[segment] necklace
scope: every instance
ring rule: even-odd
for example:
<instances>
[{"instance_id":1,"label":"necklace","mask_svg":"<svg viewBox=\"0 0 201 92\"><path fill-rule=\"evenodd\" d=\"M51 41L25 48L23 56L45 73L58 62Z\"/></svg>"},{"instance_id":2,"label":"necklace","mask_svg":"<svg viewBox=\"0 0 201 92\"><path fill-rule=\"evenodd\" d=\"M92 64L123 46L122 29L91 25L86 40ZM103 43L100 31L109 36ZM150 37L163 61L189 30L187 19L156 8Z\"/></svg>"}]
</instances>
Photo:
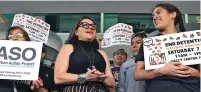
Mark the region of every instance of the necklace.
<instances>
[{"instance_id":1,"label":"necklace","mask_svg":"<svg viewBox=\"0 0 201 92\"><path fill-rule=\"evenodd\" d=\"M86 53L79 43L78 44L82 51L89 59L90 63L90 67L89 67L91 70L94 63L94 50L92 45L92 47L93 59L93 61L91 61L91 59L87 53Z\"/></svg>"}]
</instances>

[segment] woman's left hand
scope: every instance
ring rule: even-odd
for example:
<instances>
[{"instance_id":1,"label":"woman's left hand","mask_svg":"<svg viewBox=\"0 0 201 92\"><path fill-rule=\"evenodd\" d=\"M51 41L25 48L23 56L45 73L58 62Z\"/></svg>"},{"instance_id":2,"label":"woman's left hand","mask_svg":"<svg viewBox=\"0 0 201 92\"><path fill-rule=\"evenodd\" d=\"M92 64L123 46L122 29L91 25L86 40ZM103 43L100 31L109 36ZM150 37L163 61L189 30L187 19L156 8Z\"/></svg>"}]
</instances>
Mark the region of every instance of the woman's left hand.
<instances>
[{"instance_id":1,"label":"woman's left hand","mask_svg":"<svg viewBox=\"0 0 201 92\"><path fill-rule=\"evenodd\" d=\"M94 67L96 66L92 66L92 69L96 69L96 71L94 73L98 75L98 79L99 81L103 81L108 77L110 76L106 75L103 73L99 71Z\"/></svg>"},{"instance_id":2,"label":"woman's left hand","mask_svg":"<svg viewBox=\"0 0 201 92\"><path fill-rule=\"evenodd\" d=\"M189 68L183 72L189 72L190 76L199 77L200 77L200 71L197 69L193 68L189 66L186 66Z\"/></svg>"}]
</instances>

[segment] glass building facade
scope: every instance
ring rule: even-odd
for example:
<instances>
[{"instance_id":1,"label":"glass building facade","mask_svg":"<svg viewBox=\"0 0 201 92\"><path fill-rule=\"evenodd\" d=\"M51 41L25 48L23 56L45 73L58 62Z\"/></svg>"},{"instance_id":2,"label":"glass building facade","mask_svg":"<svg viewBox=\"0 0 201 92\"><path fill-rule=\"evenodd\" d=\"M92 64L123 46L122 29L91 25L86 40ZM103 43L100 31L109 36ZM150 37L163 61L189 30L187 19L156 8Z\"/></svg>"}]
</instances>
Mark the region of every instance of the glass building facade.
<instances>
[{"instance_id":1,"label":"glass building facade","mask_svg":"<svg viewBox=\"0 0 201 92\"><path fill-rule=\"evenodd\" d=\"M35 13L37 14L27 14L29 15L38 17L36 16L38 16L42 18L44 20L51 25L51 30L56 33L70 33L74 25L79 18L84 15L92 17L95 21L98 26L97 31L97 33L103 33L110 27L118 23L125 23L133 26L133 30L134 32L145 31L148 33L153 32L155 29L152 22L152 16L151 14L135 13L102 13L103 16L101 16L101 13L70 13L52 14L47 13L43 14L39 14ZM188 23L199 23L200 18L200 14L189 14L187 18L189 20L184 20L186 19L183 13L183 16L184 22L188 21ZM7 21L10 24L12 24L14 14L3 14L3 16Z\"/></svg>"}]
</instances>

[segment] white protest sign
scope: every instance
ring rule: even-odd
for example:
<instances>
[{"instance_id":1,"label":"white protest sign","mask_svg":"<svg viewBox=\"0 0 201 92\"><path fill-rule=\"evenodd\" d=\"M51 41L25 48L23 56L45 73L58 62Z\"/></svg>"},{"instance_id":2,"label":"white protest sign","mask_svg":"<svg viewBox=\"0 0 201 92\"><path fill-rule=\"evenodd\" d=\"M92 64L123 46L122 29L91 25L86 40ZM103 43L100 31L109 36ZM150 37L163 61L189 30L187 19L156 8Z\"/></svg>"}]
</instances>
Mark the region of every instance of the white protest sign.
<instances>
[{"instance_id":1,"label":"white protest sign","mask_svg":"<svg viewBox=\"0 0 201 92\"><path fill-rule=\"evenodd\" d=\"M200 64L201 62L201 30L194 30L196 31L192 31L177 33L168 35L156 36L157 37L144 38L143 41L144 52L145 52L144 54L145 64L145 70L147 70L159 68L171 61L176 62L180 62L185 65L189 65Z\"/></svg>"},{"instance_id":2,"label":"white protest sign","mask_svg":"<svg viewBox=\"0 0 201 92\"><path fill-rule=\"evenodd\" d=\"M0 41L0 75L0 79L5 79L22 80L37 80L38 78L39 69L41 56L43 43L41 42L37 42L19 41L1 40Z\"/></svg>"},{"instance_id":3,"label":"white protest sign","mask_svg":"<svg viewBox=\"0 0 201 92\"><path fill-rule=\"evenodd\" d=\"M12 26L19 26L23 28L28 34L31 39L32 40L37 41L41 41L47 44L49 33L50 29L50 25L48 24L44 21L42 19L33 17L28 15L22 14L16 14L14 17L13 21Z\"/></svg>"},{"instance_id":4,"label":"white protest sign","mask_svg":"<svg viewBox=\"0 0 201 92\"><path fill-rule=\"evenodd\" d=\"M133 27L129 25L123 23L119 23L109 28L107 29L109 30L106 30L103 36L102 47L103 48L109 47L115 45L130 45L131 41L131 37L133 34Z\"/></svg>"}]
</instances>

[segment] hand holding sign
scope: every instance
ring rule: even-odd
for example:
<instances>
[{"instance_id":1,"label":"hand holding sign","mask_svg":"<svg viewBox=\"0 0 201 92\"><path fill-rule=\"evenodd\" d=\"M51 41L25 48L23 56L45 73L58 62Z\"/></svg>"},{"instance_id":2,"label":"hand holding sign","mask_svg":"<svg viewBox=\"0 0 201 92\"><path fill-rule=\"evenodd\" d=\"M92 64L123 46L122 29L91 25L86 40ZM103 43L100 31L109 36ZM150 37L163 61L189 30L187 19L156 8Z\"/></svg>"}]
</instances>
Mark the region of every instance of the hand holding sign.
<instances>
[{"instance_id":1,"label":"hand holding sign","mask_svg":"<svg viewBox=\"0 0 201 92\"><path fill-rule=\"evenodd\" d=\"M101 45L102 50L104 50L110 58L114 56L111 55L113 55L113 51L114 53L117 49L121 49L120 48L125 50L128 54L131 54L130 46L131 44L131 37L133 34L133 27L129 25L123 23L119 23L111 27L106 30L103 36L103 40L101 41L102 43L101 42L102 47ZM112 60L111 58L110 60Z\"/></svg>"},{"instance_id":2,"label":"hand holding sign","mask_svg":"<svg viewBox=\"0 0 201 92\"><path fill-rule=\"evenodd\" d=\"M164 75L174 76L185 77L189 77L190 76L190 72L186 71L187 70L190 68L187 66L182 65L182 63L178 62L170 62L163 67L159 69L160 73Z\"/></svg>"},{"instance_id":3,"label":"hand holding sign","mask_svg":"<svg viewBox=\"0 0 201 92\"><path fill-rule=\"evenodd\" d=\"M31 89L33 89L38 88L43 86L43 82L42 79L38 78L38 80L33 80L31 85Z\"/></svg>"}]
</instances>

